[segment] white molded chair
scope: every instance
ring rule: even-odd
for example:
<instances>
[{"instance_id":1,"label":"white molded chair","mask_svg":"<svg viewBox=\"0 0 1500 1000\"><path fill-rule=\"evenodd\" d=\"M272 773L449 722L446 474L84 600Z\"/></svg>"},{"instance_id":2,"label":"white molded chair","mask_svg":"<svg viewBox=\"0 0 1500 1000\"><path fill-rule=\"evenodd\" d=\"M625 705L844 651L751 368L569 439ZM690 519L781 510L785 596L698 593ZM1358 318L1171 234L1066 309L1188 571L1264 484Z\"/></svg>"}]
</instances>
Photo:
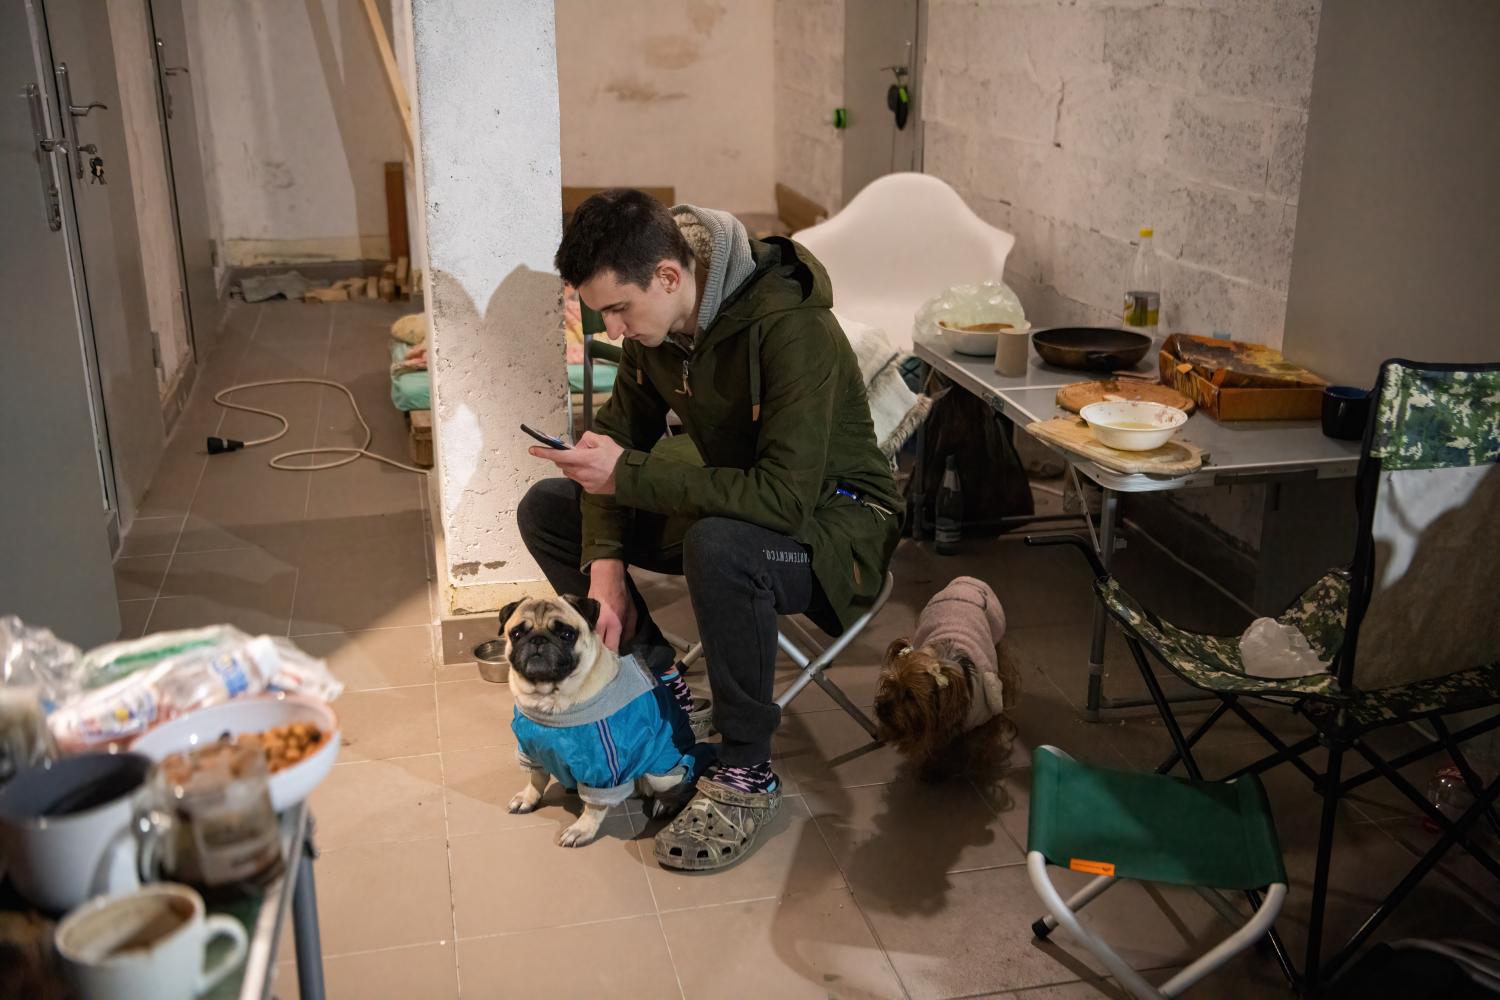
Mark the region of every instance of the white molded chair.
<instances>
[{"instance_id":1,"label":"white molded chair","mask_svg":"<svg viewBox=\"0 0 1500 1000\"><path fill-rule=\"evenodd\" d=\"M915 313L923 303L953 285L1001 278L1016 237L983 221L948 184L934 176L917 173L896 173L875 179L832 218L792 235L826 267L833 284L835 310L887 332L898 349L910 351Z\"/></svg>"}]
</instances>

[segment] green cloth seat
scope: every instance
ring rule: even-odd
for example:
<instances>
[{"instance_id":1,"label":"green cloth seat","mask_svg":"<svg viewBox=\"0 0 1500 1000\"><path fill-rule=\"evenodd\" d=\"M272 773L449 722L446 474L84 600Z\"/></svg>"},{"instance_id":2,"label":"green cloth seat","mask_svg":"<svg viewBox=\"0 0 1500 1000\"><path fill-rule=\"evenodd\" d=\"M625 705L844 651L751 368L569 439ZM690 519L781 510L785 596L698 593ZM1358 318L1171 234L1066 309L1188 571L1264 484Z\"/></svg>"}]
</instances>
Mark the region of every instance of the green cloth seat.
<instances>
[{"instance_id":1,"label":"green cloth seat","mask_svg":"<svg viewBox=\"0 0 1500 1000\"><path fill-rule=\"evenodd\" d=\"M612 392L618 370L616 364L596 361L592 369L594 392L600 394L608 394ZM567 367L569 386L571 392L582 392L584 387L584 366L580 363L569 363Z\"/></svg>"},{"instance_id":2,"label":"green cloth seat","mask_svg":"<svg viewBox=\"0 0 1500 1000\"><path fill-rule=\"evenodd\" d=\"M1266 796L1258 779L1251 775L1232 782L1195 781L1158 774L1120 771L1081 763L1044 746L1034 751L1027 851L1039 852L1053 865L1097 875L1220 889L1251 890L1286 881L1280 848Z\"/></svg>"},{"instance_id":3,"label":"green cloth seat","mask_svg":"<svg viewBox=\"0 0 1500 1000\"><path fill-rule=\"evenodd\" d=\"M1446 713L1470 711L1493 705L1500 690L1500 662L1402 686L1357 693L1347 707L1350 720L1360 726L1372 726L1412 718L1439 711Z\"/></svg>"},{"instance_id":4,"label":"green cloth seat","mask_svg":"<svg viewBox=\"0 0 1500 1000\"><path fill-rule=\"evenodd\" d=\"M1341 689L1337 678L1329 672L1290 678L1262 678L1245 674L1237 636L1217 636L1183 630L1143 609L1111 576L1096 581L1096 592L1110 614L1185 681L1204 690L1244 695L1338 700ZM1344 635L1350 592L1347 571L1334 569L1315 582L1275 620L1298 627L1322 661L1331 662L1338 651Z\"/></svg>"}]
</instances>

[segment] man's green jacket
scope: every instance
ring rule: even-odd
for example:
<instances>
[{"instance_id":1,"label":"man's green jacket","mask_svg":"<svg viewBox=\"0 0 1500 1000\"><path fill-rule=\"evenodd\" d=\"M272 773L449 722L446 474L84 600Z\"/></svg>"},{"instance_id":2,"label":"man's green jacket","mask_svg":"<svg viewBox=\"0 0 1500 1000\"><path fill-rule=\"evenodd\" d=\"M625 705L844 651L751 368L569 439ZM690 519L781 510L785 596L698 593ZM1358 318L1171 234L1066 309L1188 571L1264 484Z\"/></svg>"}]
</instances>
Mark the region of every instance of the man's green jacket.
<instances>
[{"instance_id":1,"label":"man's green jacket","mask_svg":"<svg viewBox=\"0 0 1500 1000\"><path fill-rule=\"evenodd\" d=\"M582 562L623 557L630 507L691 520L713 516L737 519L793 537L810 549L813 571L841 627L846 627L875 600L900 532L902 508L889 463L877 447L863 379L852 349L833 315L830 281L821 263L790 239L750 240L755 269L728 297L710 326L687 344L673 336L654 349L627 340L612 396L597 414L596 429L627 448L615 469L615 496L584 494ZM664 432L668 409L676 412L702 459L702 465L651 451Z\"/></svg>"}]
</instances>

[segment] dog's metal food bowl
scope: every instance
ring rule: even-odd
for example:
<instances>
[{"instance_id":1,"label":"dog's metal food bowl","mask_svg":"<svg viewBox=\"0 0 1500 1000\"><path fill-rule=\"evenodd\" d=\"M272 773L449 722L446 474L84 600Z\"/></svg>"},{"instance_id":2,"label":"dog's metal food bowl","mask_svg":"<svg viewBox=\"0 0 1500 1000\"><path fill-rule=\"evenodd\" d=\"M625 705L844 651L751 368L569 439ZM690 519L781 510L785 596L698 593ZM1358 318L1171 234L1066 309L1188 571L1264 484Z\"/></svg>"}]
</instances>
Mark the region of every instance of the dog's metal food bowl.
<instances>
[{"instance_id":1,"label":"dog's metal food bowl","mask_svg":"<svg viewBox=\"0 0 1500 1000\"><path fill-rule=\"evenodd\" d=\"M482 679L495 683L506 683L508 679L509 664L506 657L507 643L505 639L497 637L481 643L474 648L473 654L477 662L479 673Z\"/></svg>"}]
</instances>

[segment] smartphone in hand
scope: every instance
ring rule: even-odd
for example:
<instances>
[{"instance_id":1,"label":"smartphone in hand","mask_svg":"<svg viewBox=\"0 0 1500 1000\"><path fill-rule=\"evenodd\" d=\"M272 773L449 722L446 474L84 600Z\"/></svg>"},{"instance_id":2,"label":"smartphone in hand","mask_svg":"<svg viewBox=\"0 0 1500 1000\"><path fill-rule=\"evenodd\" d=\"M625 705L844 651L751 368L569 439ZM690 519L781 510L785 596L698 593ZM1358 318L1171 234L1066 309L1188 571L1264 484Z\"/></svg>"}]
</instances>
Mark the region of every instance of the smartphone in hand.
<instances>
[{"instance_id":1,"label":"smartphone in hand","mask_svg":"<svg viewBox=\"0 0 1500 1000\"><path fill-rule=\"evenodd\" d=\"M520 426L521 430L542 444L555 450L567 450L571 447L559 438L544 434L522 423Z\"/></svg>"}]
</instances>

